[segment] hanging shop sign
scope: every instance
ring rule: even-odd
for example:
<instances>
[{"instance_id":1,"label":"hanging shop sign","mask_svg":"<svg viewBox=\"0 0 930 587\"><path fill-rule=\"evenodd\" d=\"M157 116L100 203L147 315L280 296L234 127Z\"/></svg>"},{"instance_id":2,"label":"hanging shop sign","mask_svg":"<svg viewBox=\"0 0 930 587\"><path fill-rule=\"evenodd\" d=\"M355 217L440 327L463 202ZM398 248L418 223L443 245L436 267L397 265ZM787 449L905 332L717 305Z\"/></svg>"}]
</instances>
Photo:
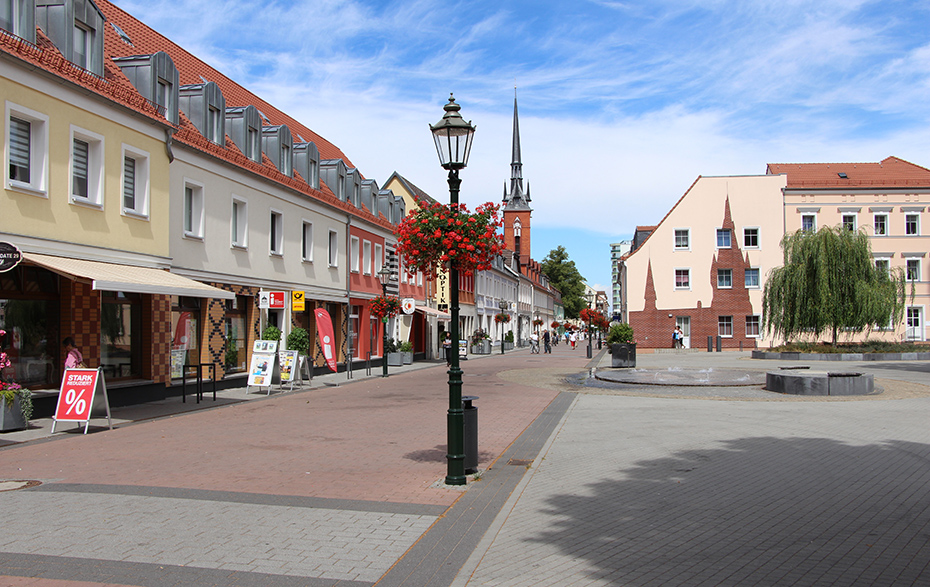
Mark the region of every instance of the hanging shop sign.
<instances>
[{"instance_id":1,"label":"hanging shop sign","mask_svg":"<svg viewBox=\"0 0 930 587\"><path fill-rule=\"evenodd\" d=\"M259 294L259 309L285 309L286 292L282 291L261 291Z\"/></svg>"},{"instance_id":2,"label":"hanging shop sign","mask_svg":"<svg viewBox=\"0 0 930 587\"><path fill-rule=\"evenodd\" d=\"M411 298L404 298L401 303L401 307L404 314L413 314L416 306L415 299Z\"/></svg>"},{"instance_id":3,"label":"hanging shop sign","mask_svg":"<svg viewBox=\"0 0 930 587\"><path fill-rule=\"evenodd\" d=\"M113 428L104 378L102 370L98 369L67 369L64 374L51 429L53 435L58 422L68 421L86 424L84 434L88 432L90 419L107 417L109 429Z\"/></svg>"},{"instance_id":4,"label":"hanging shop sign","mask_svg":"<svg viewBox=\"0 0 930 587\"><path fill-rule=\"evenodd\" d=\"M292 291L291 294L292 312L301 312L305 311L305 291Z\"/></svg>"},{"instance_id":5,"label":"hanging shop sign","mask_svg":"<svg viewBox=\"0 0 930 587\"><path fill-rule=\"evenodd\" d=\"M16 267L22 260L22 252L13 244L6 242L0 242L0 272L6 272Z\"/></svg>"}]
</instances>

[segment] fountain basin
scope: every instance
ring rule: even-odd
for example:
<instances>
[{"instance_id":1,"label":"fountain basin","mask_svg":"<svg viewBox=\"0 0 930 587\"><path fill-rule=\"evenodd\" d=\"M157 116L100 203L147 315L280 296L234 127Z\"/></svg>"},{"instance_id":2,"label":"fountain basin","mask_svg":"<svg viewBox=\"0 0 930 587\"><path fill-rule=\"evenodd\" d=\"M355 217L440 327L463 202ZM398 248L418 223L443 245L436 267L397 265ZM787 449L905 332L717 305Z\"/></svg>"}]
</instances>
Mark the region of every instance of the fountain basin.
<instances>
[{"instance_id":1,"label":"fountain basin","mask_svg":"<svg viewBox=\"0 0 930 587\"><path fill-rule=\"evenodd\" d=\"M874 375L854 372L830 372L788 370L766 373L765 389L780 393L799 395L822 396L838 396L867 395L875 393Z\"/></svg>"},{"instance_id":2,"label":"fountain basin","mask_svg":"<svg viewBox=\"0 0 930 587\"><path fill-rule=\"evenodd\" d=\"M664 370L635 368L613 370L599 369L593 374L596 379L609 382L642 385L674 386L685 387L714 387L747 386L761 387L766 381L764 373L759 371L750 371L731 369L668 369Z\"/></svg>"}]
</instances>

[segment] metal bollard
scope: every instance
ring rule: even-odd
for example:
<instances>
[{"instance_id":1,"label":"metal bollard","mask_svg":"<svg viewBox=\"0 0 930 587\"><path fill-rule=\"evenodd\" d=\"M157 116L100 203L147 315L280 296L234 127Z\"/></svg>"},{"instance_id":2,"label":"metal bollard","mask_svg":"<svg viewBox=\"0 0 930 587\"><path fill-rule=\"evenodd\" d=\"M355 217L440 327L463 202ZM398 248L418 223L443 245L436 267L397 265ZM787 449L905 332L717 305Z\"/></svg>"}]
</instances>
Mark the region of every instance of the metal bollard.
<instances>
[{"instance_id":1,"label":"metal bollard","mask_svg":"<svg viewBox=\"0 0 930 587\"><path fill-rule=\"evenodd\" d=\"M713 352L713 336L708 335L707 340L707 351L709 352Z\"/></svg>"}]
</instances>

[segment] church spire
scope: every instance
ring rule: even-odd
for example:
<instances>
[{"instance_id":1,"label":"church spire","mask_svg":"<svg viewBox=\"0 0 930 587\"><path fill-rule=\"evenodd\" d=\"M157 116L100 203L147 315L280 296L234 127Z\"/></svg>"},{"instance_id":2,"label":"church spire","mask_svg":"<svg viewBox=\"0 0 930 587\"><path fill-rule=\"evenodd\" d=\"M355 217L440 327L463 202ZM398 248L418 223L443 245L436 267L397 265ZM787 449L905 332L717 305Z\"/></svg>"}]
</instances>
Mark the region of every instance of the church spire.
<instances>
[{"instance_id":1,"label":"church spire","mask_svg":"<svg viewBox=\"0 0 930 587\"><path fill-rule=\"evenodd\" d=\"M504 201L505 207L512 208L516 208L529 209L528 203L530 200L528 192L524 192L522 172L522 160L520 140L517 97L515 86L514 95L514 108L511 170L510 189L508 194L505 188Z\"/></svg>"}]
</instances>

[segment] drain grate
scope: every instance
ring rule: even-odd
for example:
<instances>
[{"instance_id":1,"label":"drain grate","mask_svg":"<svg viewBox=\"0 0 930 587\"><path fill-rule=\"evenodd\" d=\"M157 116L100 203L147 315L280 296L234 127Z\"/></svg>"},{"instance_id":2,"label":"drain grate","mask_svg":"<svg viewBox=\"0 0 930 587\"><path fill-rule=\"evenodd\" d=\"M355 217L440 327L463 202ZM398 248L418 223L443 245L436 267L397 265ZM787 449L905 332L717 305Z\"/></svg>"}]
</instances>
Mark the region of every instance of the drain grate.
<instances>
[{"instance_id":1,"label":"drain grate","mask_svg":"<svg viewBox=\"0 0 930 587\"><path fill-rule=\"evenodd\" d=\"M508 463L509 465L520 466L528 466L533 463L533 459L510 459Z\"/></svg>"},{"instance_id":2,"label":"drain grate","mask_svg":"<svg viewBox=\"0 0 930 587\"><path fill-rule=\"evenodd\" d=\"M17 490L34 487L38 486L42 484L40 481L32 480L0 480L0 492Z\"/></svg>"}]
</instances>

